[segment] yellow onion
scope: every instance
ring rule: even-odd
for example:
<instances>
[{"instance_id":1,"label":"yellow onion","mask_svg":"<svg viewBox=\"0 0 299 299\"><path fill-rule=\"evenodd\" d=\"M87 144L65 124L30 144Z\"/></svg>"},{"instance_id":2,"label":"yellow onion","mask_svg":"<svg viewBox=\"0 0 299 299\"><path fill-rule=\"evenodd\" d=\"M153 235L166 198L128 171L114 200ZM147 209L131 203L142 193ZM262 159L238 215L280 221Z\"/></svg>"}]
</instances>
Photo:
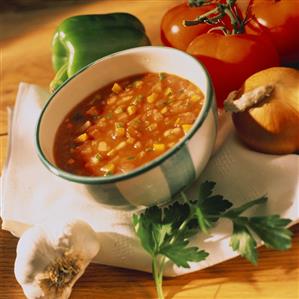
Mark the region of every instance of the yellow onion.
<instances>
[{"instance_id":1,"label":"yellow onion","mask_svg":"<svg viewBox=\"0 0 299 299\"><path fill-rule=\"evenodd\" d=\"M232 112L232 119L238 135L243 142L251 148L264 153L277 154L286 154L299 152L299 71L295 69L283 67L273 67L259 72L253 75L246 80L238 91L233 91L228 97L224 105L225 109Z\"/></svg>"}]
</instances>

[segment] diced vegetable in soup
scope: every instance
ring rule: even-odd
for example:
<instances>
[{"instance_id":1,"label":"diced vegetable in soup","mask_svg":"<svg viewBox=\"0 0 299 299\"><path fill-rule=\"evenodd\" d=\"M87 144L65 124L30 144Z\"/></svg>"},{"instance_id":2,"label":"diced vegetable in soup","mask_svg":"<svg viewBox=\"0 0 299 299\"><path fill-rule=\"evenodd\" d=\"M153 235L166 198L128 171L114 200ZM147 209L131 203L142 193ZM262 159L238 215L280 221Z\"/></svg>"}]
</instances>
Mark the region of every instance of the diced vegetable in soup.
<instances>
[{"instance_id":1,"label":"diced vegetable in soup","mask_svg":"<svg viewBox=\"0 0 299 299\"><path fill-rule=\"evenodd\" d=\"M126 173L158 157L174 146L178 142L189 132L201 109L203 101L203 95L200 89L189 81L172 74L162 73L147 73L126 78L113 83L99 90L84 100L69 113L60 126L56 135L54 150L54 155L58 167L75 174L89 176L106 176L121 173Z\"/></svg>"}]
</instances>

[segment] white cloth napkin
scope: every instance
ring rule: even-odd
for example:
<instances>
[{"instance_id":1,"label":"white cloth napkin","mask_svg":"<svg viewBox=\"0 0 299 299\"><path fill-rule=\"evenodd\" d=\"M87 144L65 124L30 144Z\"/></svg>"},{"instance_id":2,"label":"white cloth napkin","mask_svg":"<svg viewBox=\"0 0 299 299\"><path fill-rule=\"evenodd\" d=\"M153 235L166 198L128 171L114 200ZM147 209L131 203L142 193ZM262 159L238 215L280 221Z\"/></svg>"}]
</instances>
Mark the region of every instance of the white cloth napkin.
<instances>
[{"instance_id":1,"label":"white cloth napkin","mask_svg":"<svg viewBox=\"0 0 299 299\"><path fill-rule=\"evenodd\" d=\"M1 209L2 227L19 237L28 227L45 221L56 222L67 217L81 219L89 223L98 234L101 250L93 262L151 272L150 258L140 245L132 229L131 222L132 211L112 210L102 206L91 198L85 190L84 186L66 181L50 173L40 162L35 152L34 139L36 122L40 112L42 103L48 98L48 93L37 86L21 83L18 92L16 104L11 116L8 157L1 179ZM196 189L199 183L206 180L216 181L216 192L223 195L237 205L265 194L270 198L266 205L252 209L251 214L271 214L278 213L284 217L291 218L294 223L299 221L299 156L293 155L278 156L261 154L251 151L240 144L232 131L226 141L212 158L200 177L187 193L191 198L196 195ZM191 272L208 267L231 258L237 255L229 246L230 224L223 221L213 229L210 236L199 234L195 237L192 243L209 252L209 256L205 261L198 263L193 263L190 269L178 268L169 262L165 274L169 276L175 276ZM225 134L229 125L226 123L221 125L221 134Z\"/></svg>"}]
</instances>

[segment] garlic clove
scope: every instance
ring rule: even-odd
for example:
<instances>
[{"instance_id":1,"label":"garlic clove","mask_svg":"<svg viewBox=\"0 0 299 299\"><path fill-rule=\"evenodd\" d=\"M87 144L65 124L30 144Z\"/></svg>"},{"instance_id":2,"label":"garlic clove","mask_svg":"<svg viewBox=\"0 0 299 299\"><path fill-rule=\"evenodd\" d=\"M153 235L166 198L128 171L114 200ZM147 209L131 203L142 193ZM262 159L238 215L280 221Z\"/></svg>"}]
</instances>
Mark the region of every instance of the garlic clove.
<instances>
[{"instance_id":1,"label":"garlic clove","mask_svg":"<svg viewBox=\"0 0 299 299\"><path fill-rule=\"evenodd\" d=\"M84 272L88 265L98 252L100 247L98 242L96 233L88 224L82 221L77 220L64 223L46 224L30 228L23 234L18 243L17 248L17 257L15 263L15 275L18 282L22 287L25 294L28 299L62 299L69 298L74 284Z\"/></svg>"}]
</instances>

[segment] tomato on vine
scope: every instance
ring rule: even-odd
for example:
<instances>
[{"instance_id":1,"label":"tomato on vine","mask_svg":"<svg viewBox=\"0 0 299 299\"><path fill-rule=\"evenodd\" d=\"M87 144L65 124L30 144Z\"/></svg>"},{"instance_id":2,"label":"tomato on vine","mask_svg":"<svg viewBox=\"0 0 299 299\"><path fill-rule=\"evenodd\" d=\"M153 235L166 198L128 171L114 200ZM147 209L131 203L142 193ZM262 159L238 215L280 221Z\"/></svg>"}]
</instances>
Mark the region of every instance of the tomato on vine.
<instances>
[{"instance_id":1,"label":"tomato on vine","mask_svg":"<svg viewBox=\"0 0 299 299\"><path fill-rule=\"evenodd\" d=\"M265 38L263 34L259 35L250 35L245 32L245 26L249 22L248 15L242 16L240 10L236 4L236 0L189 0L190 4L189 10L201 8L203 13L192 19L186 15L182 15L171 18L163 18L161 30L165 33L166 24L170 29L173 20L184 20L182 26L181 35L187 36L187 29L200 28L199 32L192 31L188 39L184 38L184 43L181 42L182 39L176 39L177 45L173 42L167 44L184 50L188 53L194 56L205 65L211 77L215 89L217 102L218 107L223 107L223 102L231 91L239 88L245 79L254 73L263 69L279 65L279 58L276 49L269 39ZM165 43L165 38L161 40ZM209 25L211 28L204 27Z\"/></svg>"},{"instance_id":2,"label":"tomato on vine","mask_svg":"<svg viewBox=\"0 0 299 299\"><path fill-rule=\"evenodd\" d=\"M187 49L188 53L194 56L206 66L212 80L215 90L217 103L218 107L222 107L224 101L230 92L239 88L246 79L251 75L259 71L270 67L279 65L279 60L277 52L272 43L258 36L246 34L229 35L225 35L214 32L204 34L199 36L190 43Z\"/></svg>"},{"instance_id":3,"label":"tomato on vine","mask_svg":"<svg viewBox=\"0 0 299 299\"><path fill-rule=\"evenodd\" d=\"M176 48L181 50L185 50L191 41L199 35L205 33L213 26L209 24L201 24L197 26L187 27L183 25L183 21L187 19L193 19L209 11L214 6L209 5L197 7L191 7L188 3L184 3L176 6L167 11L163 17L161 23L160 29L161 39L164 45Z\"/></svg>"},{"instance_id":4,"label":"tomato on vine","mask_svg":"<svg viewBox=\"0 0 299 299\"><path fill-rule=\"evenodd\" d=\"M298 36L299 20L299 0L253 0L251 7L251 12L253 20L258 24L259 29L268 35L276 48L283 64L298 63L299 61L299 40Z\"/></svg>"}]
</instances>

